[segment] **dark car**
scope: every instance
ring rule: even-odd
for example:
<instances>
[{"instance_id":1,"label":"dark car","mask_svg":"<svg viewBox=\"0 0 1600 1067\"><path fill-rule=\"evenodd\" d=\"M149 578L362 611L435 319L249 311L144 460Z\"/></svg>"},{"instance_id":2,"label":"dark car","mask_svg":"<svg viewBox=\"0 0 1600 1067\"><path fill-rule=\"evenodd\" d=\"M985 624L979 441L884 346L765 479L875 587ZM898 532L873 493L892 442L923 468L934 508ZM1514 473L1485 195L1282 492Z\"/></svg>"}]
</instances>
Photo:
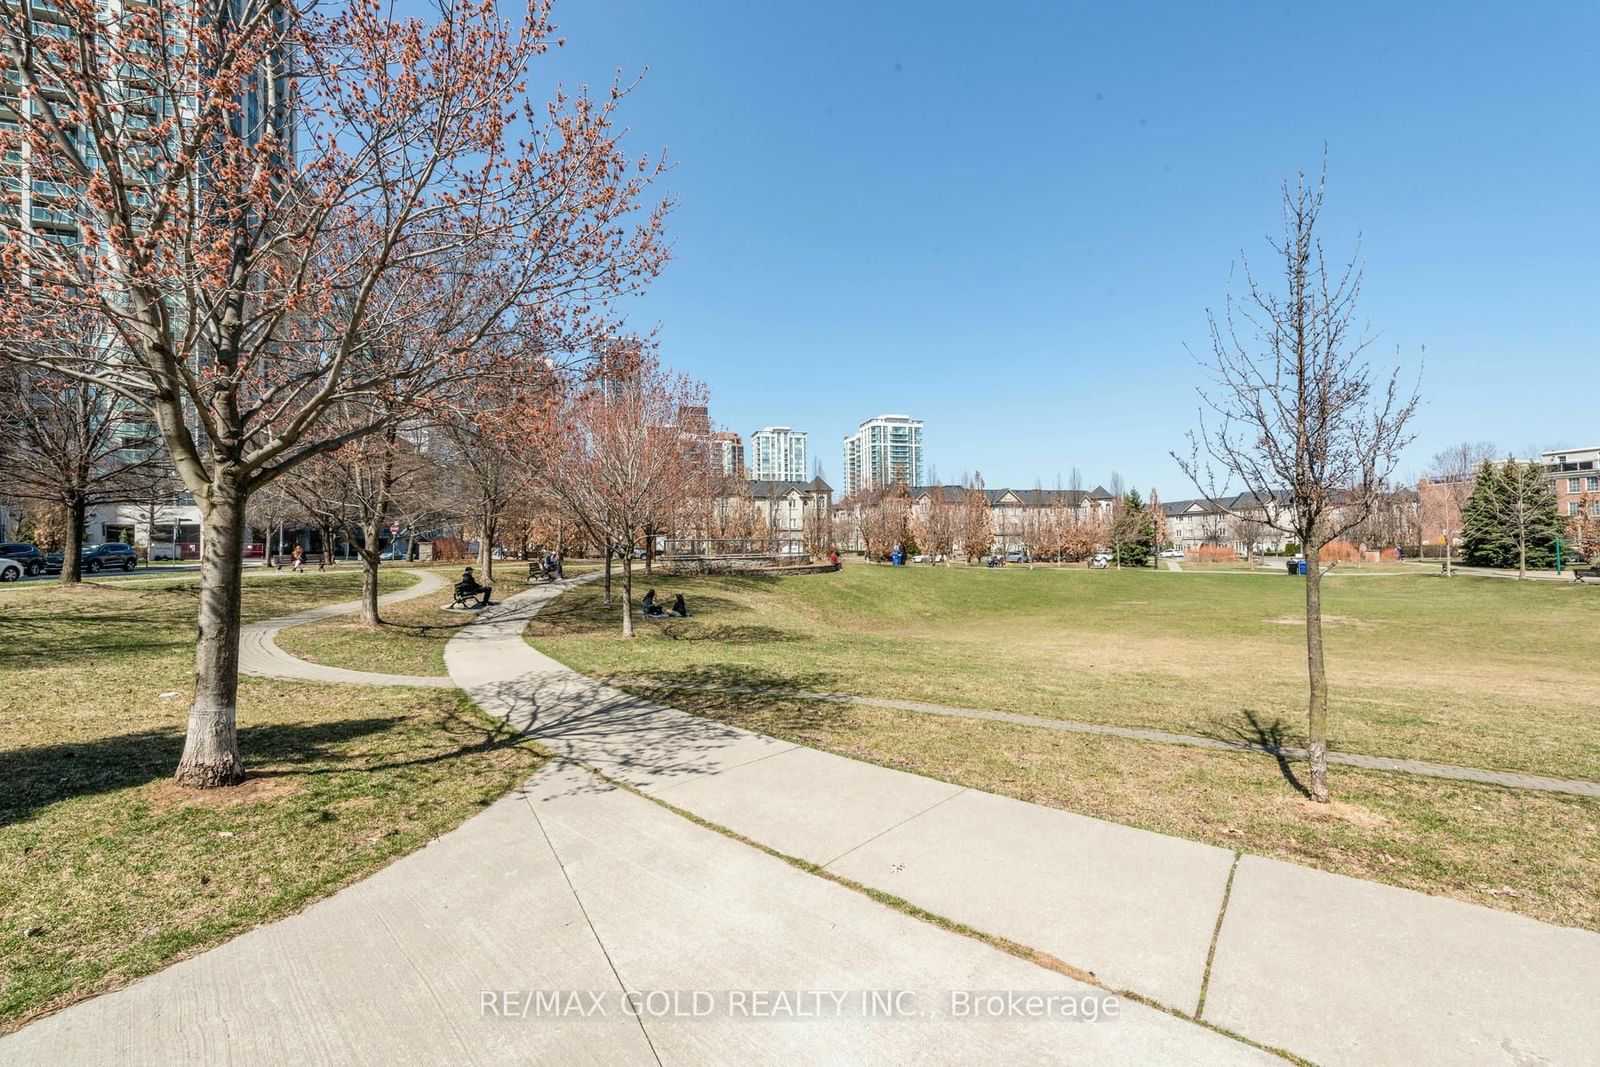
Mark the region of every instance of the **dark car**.
<instances>
[{"instance_id":1,"label":"dark car","mask_svg":"<svg viewBox=\"0 0 1600 1067\"><path fill-rule=\"evenodd\" d=\"M137 557L132 546L115 542L85 546L82 557L82 569L88 573L95 573L104 568L120 568L129 572L133 571L137 565Z\"/></svg>"},{"instance_id":2,"label":"dark car","mask_svg":"<svg viewBox=\"0 0 1600 1067\"><path fill-rule=\"evenodd\" d=\"M0 547L0 556L16 560L22 567L25 575L34 576L43 573L47 565L46 555L35 545L26 543L2 543Z\"/></svg>"}]
</instances>

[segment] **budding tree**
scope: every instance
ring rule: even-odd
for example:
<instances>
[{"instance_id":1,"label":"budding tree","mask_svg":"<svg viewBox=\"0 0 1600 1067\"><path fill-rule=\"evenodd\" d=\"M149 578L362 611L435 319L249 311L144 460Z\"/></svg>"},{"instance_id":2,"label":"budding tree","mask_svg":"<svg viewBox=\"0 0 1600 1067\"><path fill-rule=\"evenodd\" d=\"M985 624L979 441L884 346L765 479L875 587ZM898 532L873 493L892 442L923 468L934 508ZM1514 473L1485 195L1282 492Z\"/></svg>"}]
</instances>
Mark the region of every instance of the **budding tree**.
<instances>
[{"instance_id":1,"label":"budding tree","mask_svg":"<svg viewBox=\"0 0 1600 1067\"><path fill-rule=\"evenodd\" d=\"M554 44L547 0L535 0L520 20L503 19L494 0L433 0L424 18L353 0L303 10L283 0L207 0L167 5L58 4L45 12L24 0L0 0L0 93L11 93L12 123L0 126L0 158L21 158L30 188L52 190L54 216L76 229L78 241L39 239L25 212L0 210L0 354L109 389L158 427L169 456L203 514L204 535L194 697L177 782L198 787L236 783L244 777L236 733L241 549L249 494L310 459L389 426L396 413L470 395L460 384L481 372L498 336L536 337L560 347L603 327L609 300L638 287L662 265L664 204L640 210L656 167L625 157L613 119L623 86L601 101L559 94L542 110L527 102L528 67ZM54 344L69 323L96 321L93 343ZM349 403L379 400L369 421L331 418Z\"/></svg>"},{"instance_id":2,"label":"budding tree","mask_svg":"<svg viewBox=\"0 0 1600 1067\"><path fill-rule=\"evenodd\" d=\"M1309 692L1308 729L1312 799L1328 801L1326 745L1328 693L1323 647L1319 550L1367 518L1410 437L1408 425L1419 401L1415 390L1402 387L1398 367L1387 376L1375 375L1363 354L1370 342L1354 322L1362 268L1355 258L1341 269L1330 269L1316 232L1325 184L1309 184L1303 172L1296 186L1283 185L1283 237L1271 245L1282 262L1284 292L1267 288L1244 266L1248 292L1238 304L1230 297L1223 317L1208 314L1212 358L1201 361L1212 381L1201 389L1200 429L1191 433L1188 456L1173 455L1203 494L1217 500L1217 478L1237 479L1261 501L1285 491L1287 507L1268 510L1268 523L1299 540L1306 556L1305 605Z\"/></svg>"},{"instance_id":3,"label":"budding tree","mask_svg":"<svg viewBox=\"0 0 1600 1067\"><path fill-rule=\"evenodd\" d=\"M621 558L623 585L621 631L627 638L634 634L631 595L634 544L643 531L673 512L679 502L706 498L714 491L716 477L689 422L707 405L705 386L663 367L652 353L636 348L605 353L588 381L575 383L556 412L529 425L543 428L528 437L529 463L537 481Z\"/></svg>"}]
</instances>

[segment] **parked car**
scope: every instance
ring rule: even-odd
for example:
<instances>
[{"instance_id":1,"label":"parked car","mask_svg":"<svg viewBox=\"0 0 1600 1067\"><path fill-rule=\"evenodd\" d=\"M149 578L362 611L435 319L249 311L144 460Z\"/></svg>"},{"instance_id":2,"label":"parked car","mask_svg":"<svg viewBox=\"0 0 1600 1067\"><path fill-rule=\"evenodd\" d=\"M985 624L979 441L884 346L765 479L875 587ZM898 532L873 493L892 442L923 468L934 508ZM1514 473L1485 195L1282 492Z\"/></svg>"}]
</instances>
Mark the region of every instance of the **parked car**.
<instances>
[{"instance_id":1,"label":"parked car","mask_svg":"<svg viewBox=\"0 0 1600 1067\"><path fill-rule=\"evenodd\" d=\"M1159 553L1161 558L1180 559L1185 558L1185 553L1182 549L1174 548L1170 548Z\"/></svg>"},{"instance_id":2,"label":"parked car","mask_svg":"<svg viewBox=\"0 0 1600 1067\"><path fill-rule=\"evenodd\" d=\"M1014 551L1006 554L1006 562L1016 564L1028 562L1027 558L1024 552L1018 551Z\"/></svg>"},{"instance_id":3,"label":"parked car","mask_svg":"<svg viewBox=\"0 0 1600 1067\"><path fill-rule=\"evenodd\" d=\"M116 542L85 546L82 557L82 570L87 573L96 573L103 569L118 568L131 573L137 566L137 556L132 546Z\"/></svg>"},{"instance_id":4,"label":"parked car","mask_svg":"<svg viewBox=\"0 0 1600 1067\"><path fill-rule=\"evenodd\" d=\"M51 574L60 574L64 567L64 554L59 552L47 553L45 572Z\"/></svg>"},{"instance_id":5,"label":"parked car","mask_svg":"<svg viewBox=\"0 0 1600 1067\"><path fill-rule=\"evenodd\" d=\"M26 575L33 576L44 573L47 563L46 555L35 545L27 543L2 543L0 547L0 557L16 560Z\"/></svg>"},{"instance_id":6,"label":"parked car","mask_svg":"<svg viewBox=\"0 0 1600 1067\"><path fill-rule=\"evenodd\" d=\"M23 576L24 570L22 564L16 560L6 557L0 556L0 582L10 582L20 580Z\"/></svg>"}]
</instances>

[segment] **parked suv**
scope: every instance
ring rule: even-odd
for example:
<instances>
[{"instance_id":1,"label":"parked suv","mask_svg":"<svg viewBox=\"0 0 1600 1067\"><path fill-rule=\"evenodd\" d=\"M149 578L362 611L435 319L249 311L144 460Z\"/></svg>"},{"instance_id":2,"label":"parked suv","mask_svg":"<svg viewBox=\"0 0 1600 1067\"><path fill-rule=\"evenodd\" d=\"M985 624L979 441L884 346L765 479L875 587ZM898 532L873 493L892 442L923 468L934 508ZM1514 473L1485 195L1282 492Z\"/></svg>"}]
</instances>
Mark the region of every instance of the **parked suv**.
<instances>
[{"instance_id":1,"label":"parked suv","mask_svg":"<svg viewBox=\"0 0 1600 1067\"><path fill-rule=\"evenodd\" d=\"M104 568L120 567L124 570L130 572L134 570L137 564L137 557L132 547L123 543L112 542L84 547L82 558L82 568L85 572L94 573Z\"/></svg>"},{"instance_id":2,"label":"parked suv","mask_svg":"<svg viewBox=\"0 0 1600 1067\"><path fill-rule=\"evenodd\" d=\"M0 557L15 559L29 577L43 573L46 567L46 556L36 545L25 543L2 543L0 547Z\"/></svg>"}]
</instances>

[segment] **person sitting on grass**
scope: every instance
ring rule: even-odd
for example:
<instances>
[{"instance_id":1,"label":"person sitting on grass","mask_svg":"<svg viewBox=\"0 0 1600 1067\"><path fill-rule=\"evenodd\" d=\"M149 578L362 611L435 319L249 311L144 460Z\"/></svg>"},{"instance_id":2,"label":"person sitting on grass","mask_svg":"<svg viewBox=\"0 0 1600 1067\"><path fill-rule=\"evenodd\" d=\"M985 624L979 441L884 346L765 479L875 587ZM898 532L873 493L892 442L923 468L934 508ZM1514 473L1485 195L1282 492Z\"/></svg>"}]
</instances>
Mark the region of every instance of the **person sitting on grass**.
<instances>
[{"instance_id":1,"label":"person sitting on grass","mask_svg":"<svg viewBox=\"0 0 1600 1067\"><path fill-rule=\"evenodd\" d=\"M655 617L664 617L667 613L658 602L656 591L652 588L645 594L642 605L644 615Z\"/></svg>"},{"instance_id":2,"label":"person sitting on grass","mask_svg":"<svg viewBox=\"0 0 1600 1067\"><path fill-rule=\"evenodd\" d=\"M689 615L684 597L681 593L676 595L670 613L672 616L683 618Z\"/></svg>"},{"instance_id":3,"label":"person sitting on grass","mask_svg":"<svg viewBox=\"0 0 1600 1067\"><path fill-rule=\"evenodd\" d=\"M455 586L456 593L460 596L478 595L478 606L489 606L492 587L480 585L474 575L472 567L468 566L464 570L462 578Z\"/></svg>"}]
</instances>

